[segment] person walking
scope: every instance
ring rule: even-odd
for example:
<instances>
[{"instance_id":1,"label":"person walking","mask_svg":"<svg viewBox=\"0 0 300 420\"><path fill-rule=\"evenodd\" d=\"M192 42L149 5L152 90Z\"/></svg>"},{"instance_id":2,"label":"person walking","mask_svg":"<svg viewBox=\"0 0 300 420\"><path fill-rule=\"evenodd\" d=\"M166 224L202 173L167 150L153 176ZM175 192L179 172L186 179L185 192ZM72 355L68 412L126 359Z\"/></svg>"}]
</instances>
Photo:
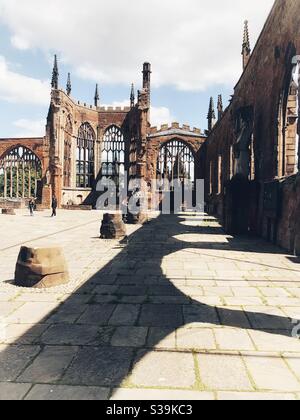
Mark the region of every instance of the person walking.
<instances>
[{"instance_id":1,"label":"person walking","mask_svg":"<svg viewBox=\"0 0 300 420\"><path fill-rule=\"evenodd\" d=\"M57 212L58 202L56 196L54 195L52 199L52 216L50 217L55 217L57 216Z\"/></svg>"},{"instance_id":2,"label":"person walking","mask_svg":"<svg viewBox=\"0 0 300 420\"><path fill-rule=\"evenodd\" d=\"M33 218L34 214L35 206L35 202L33 198L31 198L29 202L29 203L28 207L29 205L30 216L32 216Z\"/></svg>"}]
</instances>

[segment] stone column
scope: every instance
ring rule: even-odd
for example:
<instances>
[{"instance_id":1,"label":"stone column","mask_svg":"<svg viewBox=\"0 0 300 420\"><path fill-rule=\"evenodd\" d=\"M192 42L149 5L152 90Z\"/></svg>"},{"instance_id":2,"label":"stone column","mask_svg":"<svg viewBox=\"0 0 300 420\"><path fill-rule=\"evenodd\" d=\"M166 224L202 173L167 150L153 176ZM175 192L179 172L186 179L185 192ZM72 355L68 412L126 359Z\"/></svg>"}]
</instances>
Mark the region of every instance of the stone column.
<instances>
[{"instance_id":1,"label":"stone column","mask_svg":"<svg viewBox=\"0 0 300 420\"><path fill-rule=\"evenodd\" d=\"M55 195L58 201L58 206L61 207L62 197L63 171L63 167L61 161L60 154L61 146L60 148L61 134L61 119L60 115L61 109L61 100L59 91L52 91L51 103L49 116L48 123L48 127L50 139L50 166L51 178L52 194Z\"/></svg>"}]
</instances>

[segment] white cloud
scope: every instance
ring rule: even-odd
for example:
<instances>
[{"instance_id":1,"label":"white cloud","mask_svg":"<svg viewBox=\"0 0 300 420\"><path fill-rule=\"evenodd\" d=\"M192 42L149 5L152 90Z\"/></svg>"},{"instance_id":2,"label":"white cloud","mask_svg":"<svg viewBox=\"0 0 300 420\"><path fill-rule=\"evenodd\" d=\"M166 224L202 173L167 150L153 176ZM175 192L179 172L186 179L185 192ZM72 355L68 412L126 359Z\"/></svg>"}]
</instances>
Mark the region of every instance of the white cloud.
<instances>
[{"instance_id":1,"label":"white cloud","mask_svg":"<svg viewBox=\"0 0 300 420\"><path fill-rule=\"evenodd\" d=\"M176 118L172 115L170 110L168 108L164 107L151 107L151 124L152 126L156 126L158 127L163 124L170 124L175 121L176 121Z\"/></svg>"},{"instance_id":2,"label":"white cloud","mask_svg":"<svg viewBox=\"0 0 300 420\"><path fill-rule=\"evenodd\" d=\"M21 137L19 138L26 137L43 137L45 134L45 129L46 121L44 120L37 120L22 119L15 121L13 124L18 130L15 135L15 137Z\"/></svg>"},{"instance_id":3,"label":"white cloud","mask_svg":"<svg viewBox=\"0 0 300 420\"><path fill-rule=\"evenodd\" d=\"M217 0L210 2L203 0L109 0L88 0L84 3L80 0L0 0L0 20L9 27L12 33L12 43L17 49L40 48L48 54L52 50L60 52L62 58L83 78L95 79L101 83L129 84L132 80L136 82L143 61L150 61L153 65L153 82L156 86L171 85L183 90L201 90L215 84L233 85L241 74L241 49L243 22L245 18L249 19L253 43L257 38L274 0L254 0L250 1L232 0Z\"/></svg>"},{"instance_id":4,"label":"white cloud","mask_svg":"<svg viewBox=\"0 0 300 420\"><path fill-rule=\"evenodd\" d=\"M159 126L163 124L170 124L175 121L176 121L176 118L172 115L170 110L167 108L162 106L162 107L151 106L150 117L151 115L151 124L154 128L154 126ZM129 100L127 99L123 99L125 100L120 102L116 101L114 102L110 105L105 104L101 104L101 106L107 107L111 106L116 107L126 108L124 107L130 106Z\"/></svg>"},{"instance_id":5,"label":"white cloud","mask_svg":"<svg viewBox=\"0 0 300 420\"><path fill-rule=\"evenodd\" d=\"M27 42L26 38L16 35L14 36L12 36L11 41L12 46L20 50L24 50L24 51L29 49L30 48L30 44Z\"/></svg>"},{"instance_id":6,"label":"white cloud","mask_svg":"<svg viewBox=\"0 0 300 420\"><path fill-rule=\"evenodd\" d=\"M150 116L151 118L151 125L154 126L159 126L163 124L170 124L175 121L176 121L176 119L171 113L170 109L166 107L159 107L151 106ZM101 104L101 106L108 107L110 106L115 107L120 107L122 108L130 106L129 99L124 99L126 100L120 101L122 102L116 101L109 105L107 104Z\"/></svg>"},{"instance_id":7,"label":"white cloud","mask_svg":"<svg viewBox=\"0 0 300 420\"><path fill-rule=\"evenodd\" d=\"M0 56L0 99L8 101L7 102L39 105L46 105L50 99L50 92L49 81L43 81L23 75L11 70L7 62L3 56Z\"/></svg>"}]
</instances>

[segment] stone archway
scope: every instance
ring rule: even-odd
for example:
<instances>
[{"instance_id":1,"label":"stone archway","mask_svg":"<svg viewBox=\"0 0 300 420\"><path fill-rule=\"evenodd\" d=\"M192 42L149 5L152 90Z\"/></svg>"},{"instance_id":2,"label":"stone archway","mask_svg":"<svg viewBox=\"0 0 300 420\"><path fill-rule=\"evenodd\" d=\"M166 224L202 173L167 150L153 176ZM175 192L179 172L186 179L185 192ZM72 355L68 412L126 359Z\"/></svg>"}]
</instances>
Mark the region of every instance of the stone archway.
<instances>
[{"instance_id":1,"label":"stone archway","mask_svg":"<svg viewBox=\"0 0 300 420\"><path fill-rule=\"evenodd\" d=\"M185 180L189 180L194 183L196 178L195 169L195 157L193 151L187 144L180 140L175 138L161 145L157 162L157 176L163 178L167 178L170 183L175 179Z\"/></svg>"},{"instance_id":2,"label":"stone archway","mask_svg":"<svg viewBox=\"0 0 300 420\"><path fill-rule=\"evenodd\" d=\"M161 144L157 160L157 168L156 166L157 180L160 184L161 194L161 201L160 210L164 207L164 201L169 200L171 212L177 212L186 206L186 188L191 188L192 200L194 203L194 193L196 177L196 164L194 152L186 143L179 139L175 138ZM175 197L175 189L181 189L181 196L180 201Z\"/></svg>"},{"instance_id":3,"label":"stone archway","mask_svg":"<svg viewBox=\"0 0 300 420\"><path fill-rule=\"evenodd\" d=\"M36 154L31 150L25 146L19 145L6 152L0 159L0 197L6 199L24 199L32 197L39 198L38 196L41 190L40 186L42 179L42 163Z\"/></svg>"}]
</instances>

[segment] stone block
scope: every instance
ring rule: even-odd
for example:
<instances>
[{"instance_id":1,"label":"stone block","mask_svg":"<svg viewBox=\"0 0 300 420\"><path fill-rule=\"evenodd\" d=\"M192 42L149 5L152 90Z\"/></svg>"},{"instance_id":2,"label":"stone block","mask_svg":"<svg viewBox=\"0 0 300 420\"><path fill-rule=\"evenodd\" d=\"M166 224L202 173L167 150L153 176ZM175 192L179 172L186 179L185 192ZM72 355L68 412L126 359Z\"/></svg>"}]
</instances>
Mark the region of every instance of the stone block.
<instances>
[{"instance_id":1,"label":"stone block","mask_svg":"<svg viewBox=\"0 0 300 420\"><path fill-rule=\"evenodd\" d=\"M0 383L0 401L17 401L22 400L25 395L27 394L31 387L31 384L14 383L4 382L5 383Z\"/></svg>"},{"instance_id":2,"label":"stone block","mask_svg":"<svg viewBox=\"0 0 300 420\"><path fill-rule=\"evenodd\" d=\"M50 346L44 348L29 367L19 376L18 381L26 383L33 383L46 384L55 383L60 380L63 374L70 364L77 352L79 348L68 346Z\"/></svg>"},{"instance_id":3,"label":"stone block","mask_svg":"<svg viewBox=\"0 0 300 420\"><path fill-rule=\"evenodd\" d=\"M130 382L138 387L143 387L178 388L182 389L186 388L190 389L195 386L196 380L195 366L192 353L159 352L146 353L142 350L137 355L130 378Z\"/></svg>"},{"instance_id":4,"label":"stone block","mask_svg":"<svg viewBox=\"0 0 300 420\"><path fill-rule=\"evenodd\" d=\"M13 346L0 345L0 382L14 382L17 378L24 370L33 360L37 356L40 351L40 347L31 345Z\"/></svg>"},{"instance_id":5,"label":"stone block","mask_svg":"<svg viewBox=\"0 0 300 420\"><path fill-rule=\"evenodd\" d=\"M139 224L143 224L147 222L148 221L148 217L145 213L141 212L137 213L138 214L133 214L129 212L127 215L127 220L126 220L128 224L136 225Z\"/></svg>"},{"instance_id":6,"label":"stone block","mask_svg":"<svg viewBox=\"0 0 300 420\"><path fill-rule=\"evenodd\" d=\"M142 327L118 327L115 332L112 338L111 345L115 347L140 347L144 346L147 338L148 328Z\"/></svg>"},{"instance_id":7,"label":"stone block","mask_svg":"<svg viewBox=\"0 0 300 420\"><path fill-rule=\"evenodd\" d=\"M120 239L126 236L126 228L122 218L122 214L104 214L104 215L100 231L100 235L101 239Z\"/></svg>"},{"instance_id":8,"label":"stone block","mask_svg":"<svg viewBox=\"0 0 300 420\"><path fill-rule=\"evenodd\" d=\"M69 282L69 275L66 261L62 249L58 247L46 248L31 248L23 246L20 251L16 265L15 276L15 284L22 287L43 288L53 287L61 284L65 284Z\"/></svg>"},{"instance_id":9,"label":"stone block","mask_svg":"<svg viewBox=\"0 0 300 420\"><path fill-rule=\"evenodd\" d=\"M2 209L2 214L5 215L16 215L15 210L12 208L4 208L6 209Z\"/></svg>"},{"instance_id":10,"label":"stone block","mask_svg":"<svg viewBox=\"0 0 300 420\"><path fill-rule=\"evenodd\" d=\"M111 398L112 401L118 401L122 400L129 401L180 401L198 401L214 400L214 393L195 391L176 390L170 389L171 390L155 389L142 389L132 388L128 389L124 388L118 388L113 390L113 395Z\"/></svg>"},{"instance_id":11,"label":"stone block","mask_svg":"<svg viewBox=\"0 0 300 420\"><path fill-rule=\"evenodd\" d=\"M132 361L134 353L132 349L117 347L85 347L81 349L68 369L62 381L64 384L71 385L79 385L102 386L107 387L118 386L122 383L123 379L127 377Z\"/></svg>"},{"instance_id":12,"label":"stone block","mask_svg":"<svg viewBox=\"0 0 300 420\"><path fill-rule=\"evenodd\" d=\"M260 354L260 357L257 357L257 354L246 356L245 360L248 370L254 381L258 390L281 392L300 392L300 384L287 365L279 355L271 357L271 352L266 354Z\"/></svg>"},{"instance_id":13,"label":"stone block","mask_svg":"<svg viewBox=\"0 0 300 420\"><path fill-rule=\"evenodd\" d=\"M247 373L245 366L241 357L224 353L226 354L204 354L197 356L202 381L205 387L211 390L236 391L252 391L253 389L252 385Z\"/></svg>"},{"instance_id":14,"label":"stone block","mask_svg":"<svg viewBox=\"0 0 300 420\"><path fill-rule=\"evenodd\" d=\"M99 401L107 400L109 395L109 388L92 387L84 386L75 386L53 385L35 385L26 398L26 400L41 401L80 401L101 400Z\"/></svg>"}]
</instances>

